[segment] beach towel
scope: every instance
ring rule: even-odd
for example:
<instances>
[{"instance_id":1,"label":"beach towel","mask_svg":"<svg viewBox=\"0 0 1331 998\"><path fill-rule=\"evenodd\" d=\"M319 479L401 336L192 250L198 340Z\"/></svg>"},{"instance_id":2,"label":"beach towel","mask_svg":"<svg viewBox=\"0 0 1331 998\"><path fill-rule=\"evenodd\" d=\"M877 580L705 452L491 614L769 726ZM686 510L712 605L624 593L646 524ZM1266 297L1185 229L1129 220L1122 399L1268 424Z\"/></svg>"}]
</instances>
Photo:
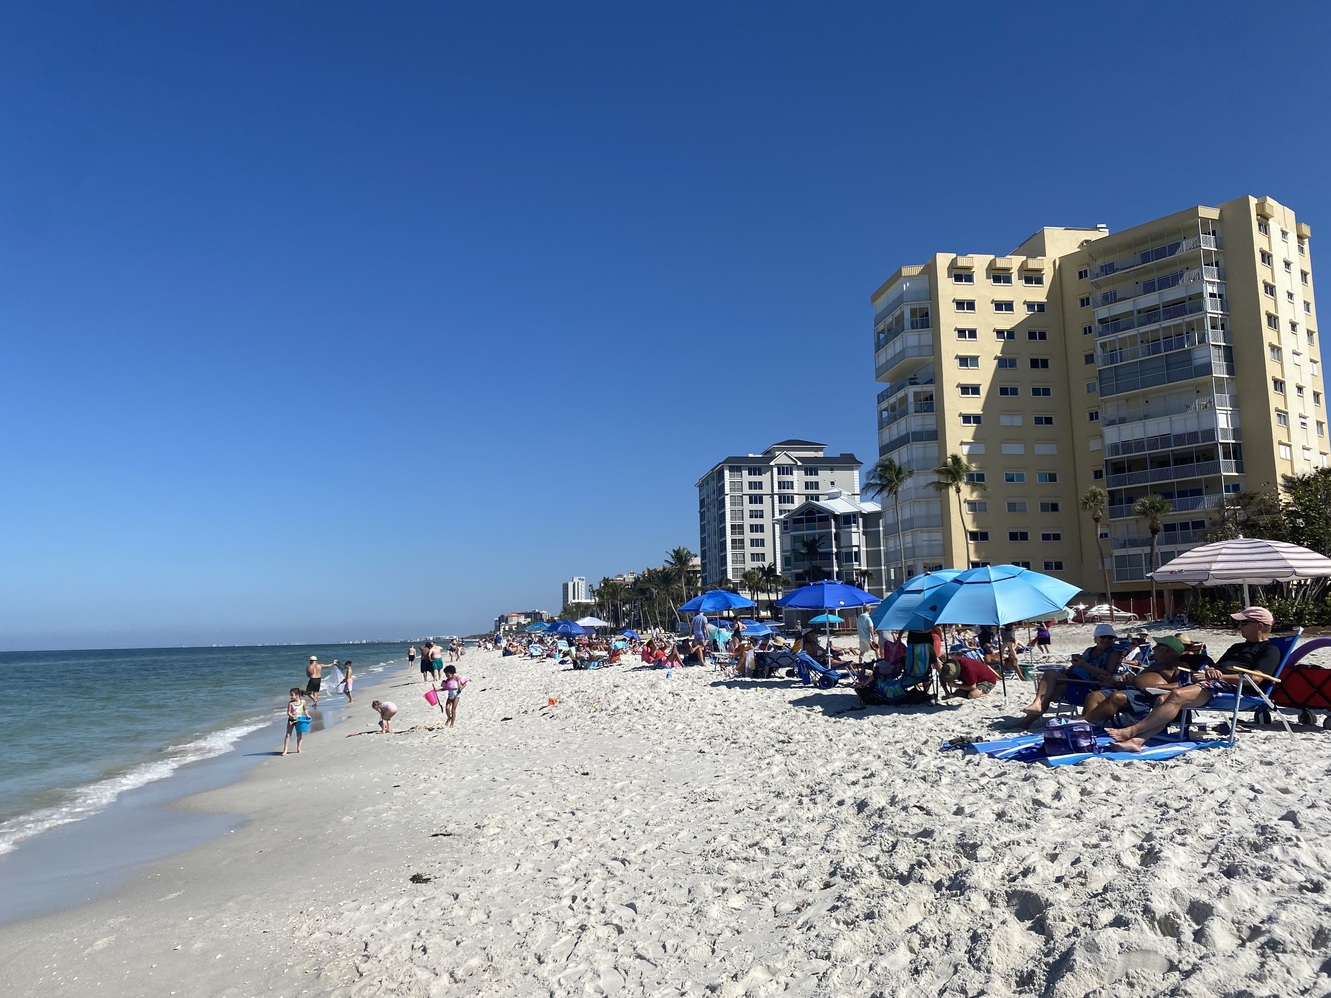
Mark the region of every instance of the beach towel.
<instances>
[{"instance_id":1,"label":"beach towel","mask_svg":"<svg viewBox=\"0 0 1331 998\"><path fill-rule=\"evenodd\" d=\"M945 750L962 749L969 754L984 754L997 759L1052 766L1074 765L1092 758L1110 762L1161 761L1198 749L1224 747L1227 743L1223 741L1188 741L1159 737L1153 739L1139 752L1114 751L1109 737L1102 734L1096 737L1096 753L1073 753L1051 756L1045 754L1043 732L985 742L969 743L956 739L942 745Z\"/></svg>"}]
</instances>

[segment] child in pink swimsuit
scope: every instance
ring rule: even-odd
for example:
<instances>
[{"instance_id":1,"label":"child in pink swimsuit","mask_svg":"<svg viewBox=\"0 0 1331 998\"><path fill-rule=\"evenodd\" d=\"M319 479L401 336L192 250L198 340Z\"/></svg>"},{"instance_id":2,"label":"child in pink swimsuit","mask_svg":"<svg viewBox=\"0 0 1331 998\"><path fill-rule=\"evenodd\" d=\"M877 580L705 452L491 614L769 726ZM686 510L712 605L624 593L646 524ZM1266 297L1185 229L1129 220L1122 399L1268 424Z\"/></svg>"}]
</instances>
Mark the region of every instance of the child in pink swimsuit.
<instances>
[{"instance_id":1,"label":"child in pink swimsuit","mask_svg":"<svg viewBox=\"0 0 1331 998\"><path fill-rule=\"evenodd\" d=\"M446 717L445 726L454 726L456 721L458 702L464 688L469 681L468 677L458 675L455 666L449 665L444 670L445 679L443 685L443 689L446 694L446 700L443 706Z\"/></svg>"}]
</instances>

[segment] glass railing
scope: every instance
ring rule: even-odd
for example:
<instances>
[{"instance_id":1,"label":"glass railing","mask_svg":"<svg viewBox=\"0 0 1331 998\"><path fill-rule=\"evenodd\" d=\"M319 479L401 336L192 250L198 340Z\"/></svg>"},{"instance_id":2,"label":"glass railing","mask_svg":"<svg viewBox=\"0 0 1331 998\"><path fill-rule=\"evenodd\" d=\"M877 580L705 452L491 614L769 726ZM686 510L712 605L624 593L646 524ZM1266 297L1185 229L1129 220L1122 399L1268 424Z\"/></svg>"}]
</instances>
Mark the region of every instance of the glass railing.
<instances>
[{"instance_id":1,"label":"glass railing","mask_svg":"<svg viewBox=\"0 0 1331 998\"><path fill-rule=\"evenodd\" d=\"M1197 234L1113 260L1102 263L1092 271L1092 279L1097 279L1130 270L1202 248L1216 250L1223 249L1220 237L1207 234Z\"/></svg>"},{"instance_id":2,"label":"glass railing","mask_svg":"<svg viewBox=\"0 0 1331 998\"><path fill-rule=\"evenodd\" d=\"M1217 296L1194 297L1184 302L1136 313L1098 325L1096 331L1096 337L1102 337L1137 328L1144 328L1204 311L1222 314L1227 314L1228 310L1227 298Z\"/></svg>"},{"instance_id":3,"label":"glass railing","mask_svg":"<svg viewBox=\"0 0 1331 998\"><path fill-rule=\"evenodd\" d=\"M1202 496L1179 498L1170 500L1174 512L1178 513L1204 509L1217 509L1223 504L1224 497L1217 495ZM1111 519L1128 518L1134 516L1132 503L1126 504L1111 504L1108 508L1108 512Z\"/></svg>"},{"instance_id":4,"label":"glass railing","mask_svg":"<svg viewBox=\"0 0 1331 998\"><path fill-rule=\"evenodd\" d=\"M1213 460L1209 461L1177 464L1165 467L1108 475L1106 479L1108 487L1115 488L1224 474L1241 474L1243 470L1243 461Z\"/></svg>"}]
</instances>

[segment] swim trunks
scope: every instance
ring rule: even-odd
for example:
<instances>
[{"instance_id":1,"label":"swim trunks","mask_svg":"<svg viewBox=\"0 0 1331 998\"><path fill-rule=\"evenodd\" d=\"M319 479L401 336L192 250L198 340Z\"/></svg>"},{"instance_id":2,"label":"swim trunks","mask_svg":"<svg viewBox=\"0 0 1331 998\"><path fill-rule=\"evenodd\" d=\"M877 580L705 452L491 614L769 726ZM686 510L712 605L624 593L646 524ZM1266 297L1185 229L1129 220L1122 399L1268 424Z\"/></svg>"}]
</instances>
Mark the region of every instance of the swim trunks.
<instances>
[{"instance_id":1,"label":"swim trunks","mask_svg":"<svg viewBox=\"0 0 1331 998\"><path fill-rule=\"evenodd\" d=\"M319 692L321 687L321 677L313 677L308 679L306 690L306 692Z\"/></svg>"}]
</instances>

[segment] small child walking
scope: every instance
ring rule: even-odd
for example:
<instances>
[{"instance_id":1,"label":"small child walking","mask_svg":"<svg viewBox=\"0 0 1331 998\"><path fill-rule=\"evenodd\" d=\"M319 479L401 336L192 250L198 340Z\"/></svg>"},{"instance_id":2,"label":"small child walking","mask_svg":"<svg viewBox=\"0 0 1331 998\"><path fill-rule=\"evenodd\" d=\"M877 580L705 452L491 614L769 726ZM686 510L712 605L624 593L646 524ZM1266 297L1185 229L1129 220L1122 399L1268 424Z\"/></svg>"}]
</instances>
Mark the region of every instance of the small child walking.
<instances>
[{"instance_id":1,"label":"small child walking","mask_svg":"<svg viewBox=\"0 0 1331 998\"><path fill-rule=\"evenodd\" d=\"M449 664L444 670L445 679L443 685L446 696L444 707L446 718L445 726L455 726L459 701L462 693L469 680L467 676L459 676L455 666Z\"/></svg>"},{"instance_id":2,"label":"small child walking","mask_svg":"<svg viewBox=\"0 0 1331 998\"><path fill-rule=\"evenodd\" d=\"M300 753L304 730L308 725L308 714L301 688L294 687L289 690L290 697L287 707L287 722L282 755L287 756L289 743L294 729L296 736L296 752Z\"/></svg>"},{"instance_id":3,"label":"small child walking","mask_svg":"<svg viewBox=\"0 0 1331 998\"><path fill-rule=\"evenodd\" d=\"M354 702L353 697L353 691L354 679L352 663L349 659L345 664L344 690L349 703Z\"/></svg>"}]
</instances>

